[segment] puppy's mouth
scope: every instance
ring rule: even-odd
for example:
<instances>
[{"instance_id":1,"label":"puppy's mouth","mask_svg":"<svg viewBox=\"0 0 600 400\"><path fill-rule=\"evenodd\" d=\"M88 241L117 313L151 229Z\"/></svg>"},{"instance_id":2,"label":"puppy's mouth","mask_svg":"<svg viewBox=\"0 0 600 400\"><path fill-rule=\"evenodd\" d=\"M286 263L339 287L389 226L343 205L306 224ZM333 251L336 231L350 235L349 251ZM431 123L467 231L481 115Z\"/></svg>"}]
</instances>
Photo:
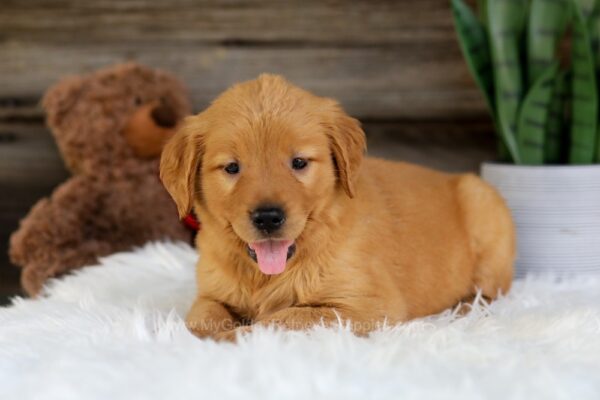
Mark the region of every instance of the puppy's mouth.
<instances>
[{"instance_id":1,"label":"puppy's mouth","mask_svg":"<svg viewBox=\"0 0 600 400\"><path fill-rule=\"evenodd\" d=\"M262 273L269 275L276 275L282 273L285 269L287 261L293 256L296 250L296 245L293 240L280 240L270 239L251 243L247 245L247 251L249 255L258 265Z\"/></svg>"}]
</instances>

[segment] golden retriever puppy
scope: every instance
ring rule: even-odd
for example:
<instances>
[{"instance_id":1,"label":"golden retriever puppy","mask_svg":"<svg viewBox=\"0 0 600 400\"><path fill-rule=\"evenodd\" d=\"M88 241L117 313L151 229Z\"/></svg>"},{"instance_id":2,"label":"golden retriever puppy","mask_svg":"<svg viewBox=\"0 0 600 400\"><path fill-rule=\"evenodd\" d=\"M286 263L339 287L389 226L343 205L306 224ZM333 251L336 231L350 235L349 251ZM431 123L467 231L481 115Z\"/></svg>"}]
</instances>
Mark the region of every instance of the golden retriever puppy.
<instances>
[{"instance_id":1,"label":"golden retriever puppy","mask_svg":"<svg viewBox=\"0 0 600 400\"><path fill-rule=\"evenodd\" d=\"M193 209L203 224L196 241L202 255L197 266L198 295L186 319L188 327L198 336L229 340L259 324L274 324L285 329L305 329L319 323L332 324L347 320L354 331L363 335L385 322L392 324L441 311L473 296L479 288L490 300L510 289L515 255L515 236L509 211L496 191L474 175L451 175L412 165L364 157L366 137L358 121L347 115L336 101L316 96L274 75L261 75L258 79L238 84L224 92L202 113L187 118L162 152L161 177L183 217Z\"/></svg>"}]
</instances>

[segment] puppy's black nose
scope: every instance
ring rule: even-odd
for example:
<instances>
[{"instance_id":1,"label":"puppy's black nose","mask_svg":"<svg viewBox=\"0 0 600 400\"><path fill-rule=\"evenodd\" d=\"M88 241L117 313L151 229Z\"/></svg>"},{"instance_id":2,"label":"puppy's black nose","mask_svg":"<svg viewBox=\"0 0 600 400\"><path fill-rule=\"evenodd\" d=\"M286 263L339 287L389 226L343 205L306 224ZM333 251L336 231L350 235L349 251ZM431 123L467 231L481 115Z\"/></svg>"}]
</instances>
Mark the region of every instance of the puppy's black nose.
<instances>
[{"instance_id":1,"label":"puppy's black nose","mask_svg":"<svg viewBox=\"0 0 600 400\"><path fill-rule=\"evenodd\" d=\"M285 213L281 208L277 207L262 207L258 208L251 213L250 217L254 226L259 230L269 234L276 231L284 224L285 220Z\"/></svg>"}]
</instances>

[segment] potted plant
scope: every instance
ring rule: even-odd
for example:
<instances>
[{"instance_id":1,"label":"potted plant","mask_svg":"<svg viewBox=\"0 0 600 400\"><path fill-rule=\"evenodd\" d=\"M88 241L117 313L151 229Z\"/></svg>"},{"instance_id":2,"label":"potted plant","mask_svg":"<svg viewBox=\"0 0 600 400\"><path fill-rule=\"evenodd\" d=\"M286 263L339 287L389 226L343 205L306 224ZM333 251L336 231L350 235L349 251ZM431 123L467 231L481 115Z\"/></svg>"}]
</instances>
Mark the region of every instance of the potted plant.
<instances>
[{"instance_id":1,"label":"potted plant","mask_svg":"<svg viewBox=\"0 0 600 400\"><path fill-rule=\"evenodd\" d=\"M484 96L492 117L499 141L499 162L482 164L482 176L499 190L512 210L518 237L517 276L541 272L552 272L558 274L600 274L600 164L600 156L599 81L596 71L600 71L600 0L480 0L477 4L477 16L463 0L451 0L456 29L462 51L470 71Z\"/></svg>"}]
</instances>

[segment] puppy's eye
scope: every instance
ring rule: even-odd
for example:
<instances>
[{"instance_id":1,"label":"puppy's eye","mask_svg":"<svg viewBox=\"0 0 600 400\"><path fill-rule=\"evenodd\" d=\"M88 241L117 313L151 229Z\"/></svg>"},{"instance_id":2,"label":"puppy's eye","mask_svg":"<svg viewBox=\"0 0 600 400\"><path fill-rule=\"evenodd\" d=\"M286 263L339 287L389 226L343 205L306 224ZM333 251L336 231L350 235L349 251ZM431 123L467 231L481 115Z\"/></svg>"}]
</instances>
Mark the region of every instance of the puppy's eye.
<instances>
[{"instance_id":1,"label":"puppy's eye","mask_svg":"<svg viewBox=\"0 0 600 400\"><path fill-rule=\"evenodd\" d=\"M234 162L227 164L224 168L225 172L226 172L231 175L235 175L235 174L239 173L240 168L238 163Z\"/></svg>"},{"instance_id":2,"label":"puppy's eye","mask_svg":"<svg viewBox=\"0 0 600 400\"><path fill-rule=\"evenodd\" d=\"M308 162L306 159L300 158L294 158L292 161L292 168L296 170L301 170L305 168L307 166Z\"/></svg>"},{"instance_id":3,"label":"puppy's eye","mask_svg":"<svg viewBox=\"0 0 600 400\"><path fill-rule=\"evenodd\" d=\"M134 98L134 102L135 106L139 106L142 105L143 102L141 98L137 96Z\"/></svg>"}]
</instances>

